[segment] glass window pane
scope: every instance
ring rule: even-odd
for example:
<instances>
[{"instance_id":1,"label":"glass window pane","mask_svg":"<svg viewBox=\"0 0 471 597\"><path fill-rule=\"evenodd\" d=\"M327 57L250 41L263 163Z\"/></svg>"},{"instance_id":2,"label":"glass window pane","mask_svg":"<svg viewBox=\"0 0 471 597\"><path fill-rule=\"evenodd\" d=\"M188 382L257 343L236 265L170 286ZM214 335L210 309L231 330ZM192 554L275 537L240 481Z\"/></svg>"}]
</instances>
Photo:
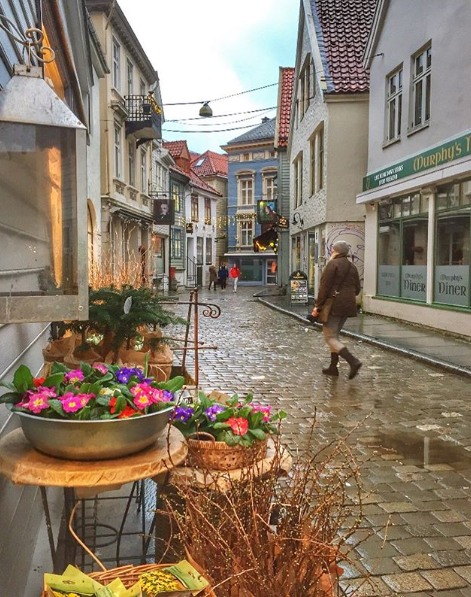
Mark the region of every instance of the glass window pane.
<instances>
[{"instance_id":1,"label":"glass window pane","mask_svg":"<svg viewBox=\"0 0 471 597\"><path fill-rule=\"evenodd\" d=\"M462 205L470 205L471 203L471 180L469 180L462 183Z\"/></svg>"},{"instance_id":2,"label":"glass window pane","mask_svg":"<svg viewBox=\"0 0 471 597\"><path fill-rule=\"evenodd\" d=\"M399 223L394 222L379 226L378 234L378 294L385 296L400 296L400 255L401 251L400 240L400 227Z\"/></svg>"},{"instance_id":3,"label":"glass window pane","mask_svg":"<svg viewBox=\"0 0 471 597\"><path fill-rule=\"evenodd\" d=\"M421 213L421 198L419 193L417 193L411 196L411 215L416 215L420 213Z\"/></svg>"},{"instance_id":4,"label":"glass window pane","mask_svg":"<svg viewBox=\"0 0 471 597\"><path fill-rule=\"evenodd\" d=\"M77 294L77 270L76 155L74 130L47 126L0 123L0 227L2 242L0 261L0 295Z\"/></svg>"}]
</instances>

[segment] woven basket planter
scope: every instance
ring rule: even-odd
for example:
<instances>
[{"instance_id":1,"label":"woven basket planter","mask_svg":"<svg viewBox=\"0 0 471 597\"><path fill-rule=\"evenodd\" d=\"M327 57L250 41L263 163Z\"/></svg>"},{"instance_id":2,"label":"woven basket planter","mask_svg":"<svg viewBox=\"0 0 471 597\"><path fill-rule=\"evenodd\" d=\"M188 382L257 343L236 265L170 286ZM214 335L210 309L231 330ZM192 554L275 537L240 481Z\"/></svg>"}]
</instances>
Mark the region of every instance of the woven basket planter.
<instances>
[{"instance_id":1,"label":"woven basket planter","mask_svg":"<svg viewBox=\"0 0 471 597\"><path fill-rule=\"evenodd\" d=\"M119 578L126 588L132 587L139 579L142 574L170 566L172 564L147 564L137 566L129 565L98 572L90 573L89 576L98 582L106 586L117 578ZM210 587L207 588L198 593L198 597L217 597Z\"/></svg>"},{"instance_id":2,"label":"woven basket planter","mask_svg":"<svg viewBox=\"0 0 471 597\"><path fill-rule=\"evenodd\" d=\"M216 441L211 434L201 432L192 437L187 438L188 450L187 462L191 466L197 468L226 471L251 466L257 462L265 458L267 453L267 440L261 441L257 441L250 447L230 446L224 442Z\"/></svg>"}]
</instances>

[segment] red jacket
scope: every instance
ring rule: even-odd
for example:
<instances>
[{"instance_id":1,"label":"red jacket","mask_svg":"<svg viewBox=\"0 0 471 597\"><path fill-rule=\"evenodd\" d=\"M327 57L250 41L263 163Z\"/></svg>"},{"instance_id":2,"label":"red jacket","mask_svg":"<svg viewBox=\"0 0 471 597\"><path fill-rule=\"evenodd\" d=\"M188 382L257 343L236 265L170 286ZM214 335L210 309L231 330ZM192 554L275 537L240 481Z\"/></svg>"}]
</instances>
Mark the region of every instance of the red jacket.
<instances>
[{"instance_id":1,"label":"red jacket","mask_svg":"<svg viewBox=\"0 0 471 597\"><path fill-rule=\"evenodd\" d=\"M230 270L230 277L232 278L236 278L240 277L240 270L237 266L233 266Z\"/></svg>"}]
</instances>

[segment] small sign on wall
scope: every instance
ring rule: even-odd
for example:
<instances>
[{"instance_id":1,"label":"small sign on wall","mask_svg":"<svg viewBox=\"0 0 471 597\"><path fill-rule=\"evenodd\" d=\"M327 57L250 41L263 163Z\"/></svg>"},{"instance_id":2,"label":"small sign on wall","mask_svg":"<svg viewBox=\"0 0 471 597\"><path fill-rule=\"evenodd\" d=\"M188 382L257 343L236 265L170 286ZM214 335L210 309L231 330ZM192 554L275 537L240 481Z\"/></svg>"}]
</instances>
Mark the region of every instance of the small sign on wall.
<instances>
[{"instance_id":1,"label":"small sign on wall","mask_svg":"<svg viewBox=\"0 0 471 597\"><path fill-rule=\"evenodd\" d=\"M289 278L290 286L290 299L291 303L295 303L308 304L308 295L307 276L303 271L297 270L291 274Z\"/></svg>"}]
</instances>

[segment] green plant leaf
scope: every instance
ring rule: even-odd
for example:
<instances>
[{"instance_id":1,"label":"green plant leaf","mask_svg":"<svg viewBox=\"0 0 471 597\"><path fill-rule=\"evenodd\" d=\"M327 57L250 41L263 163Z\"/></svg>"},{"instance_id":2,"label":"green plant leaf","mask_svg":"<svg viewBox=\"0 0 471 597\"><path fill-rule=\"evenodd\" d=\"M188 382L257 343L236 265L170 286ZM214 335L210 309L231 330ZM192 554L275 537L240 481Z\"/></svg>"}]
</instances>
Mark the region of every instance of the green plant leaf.
<instances>
[{"instance_id":1,"label":"green plant leaf","mask_svg":"<svg viewBox=\"0 0 471 597\"><path fill-rule=\"evenodd\" d=\"M13 388L14 392L7 392L0 396L0 403L9 404L16 404L16 403L21 401L21 399L22 395L18 393L14 387Z\"/></svg>"},{"instance_id":2,"label":"green plant leaf","mask_svg":"<svg viewBox=\"0 0 471 597\"><path fill-rule=\"evenodd\" d=\"M25 364L21 364L15 372L13 380L13 383L19 392L24 392L33 387L34 387L33 379L34 379L29 368Z\"/></svg>"},{"instance_id":3,"label":"green plant leaf","mask_svg":"<svg viewBox=\"0 0 471 597\"><path fill-rule=\"evenodd\" d=\"M266 438L266 434L262 429L258 428L256 429L249 429L248 433L256 439L259 440L263 440Z\"/></svg>"}]
</instances>

